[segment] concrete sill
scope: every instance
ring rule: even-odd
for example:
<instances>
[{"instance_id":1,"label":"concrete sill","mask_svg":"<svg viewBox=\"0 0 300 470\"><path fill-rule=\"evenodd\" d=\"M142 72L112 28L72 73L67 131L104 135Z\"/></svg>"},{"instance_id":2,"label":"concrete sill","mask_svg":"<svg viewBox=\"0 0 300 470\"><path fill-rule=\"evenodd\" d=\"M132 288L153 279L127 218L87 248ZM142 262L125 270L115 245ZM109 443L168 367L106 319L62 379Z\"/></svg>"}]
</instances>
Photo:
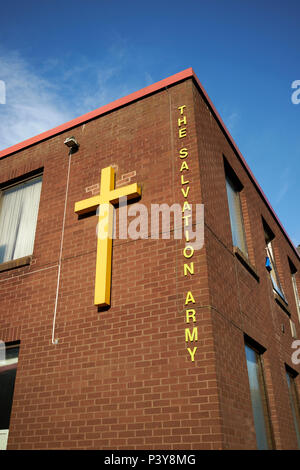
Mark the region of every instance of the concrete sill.
<instances>
[{"instance_id":1,"label":"concrete sill","mask_svg":"<svg viewBox=\"0 0 300 470\"><path fill-rule=\"evenodd\" d=\"M1 272L17 268L28 265L30 265L30 264L32 260L32 256L30 255L31 256L27 256L17 259L8 261L0 264L0 272Z\"/></svg>"},{"instance_id":2,"label":"concrete sill","mask_svg":"<svg viewBox=\"0 0 300 470\"><path fill-rule=\"evenodd\" d=\"M234 246L233 249L233 251L236 257L250 273L256 280L258 283L260 279L258 274L256 270L245 255L238 247Z\"/></svg>"}]
</instances>

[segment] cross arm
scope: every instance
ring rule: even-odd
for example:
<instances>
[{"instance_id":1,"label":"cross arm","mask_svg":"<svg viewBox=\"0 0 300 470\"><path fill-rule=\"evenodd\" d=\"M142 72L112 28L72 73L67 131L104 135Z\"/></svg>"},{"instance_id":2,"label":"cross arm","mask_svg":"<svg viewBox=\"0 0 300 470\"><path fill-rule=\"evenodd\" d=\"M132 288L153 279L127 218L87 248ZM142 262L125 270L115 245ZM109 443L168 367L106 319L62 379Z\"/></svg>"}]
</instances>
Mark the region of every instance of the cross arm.
<instances>
[{"instance_id":1,"label":"cross arm","mask_svg":"<svg viewBox=\"0 0 300 470\"><path fill-rule=\"evenodd\" d=\"M128 200L136 198L141 196L141 186L136 183L127 186L122 188L122 187L110 191L109 196L109 203L110 201L113 205L114 204L118 203L120 198L126 196Z\"/></svg>"},{"instance_id":2,"label":"cross arm","mask_svg":"<svg viewBox=\"0 0 300 470\"><path fill-rule=\"evenodd\" d=\"M74 212L80 215L89 212L96 210L100 203L100 196L98 195L75 203L75 205Z\"/></svg>"}]
</instances>

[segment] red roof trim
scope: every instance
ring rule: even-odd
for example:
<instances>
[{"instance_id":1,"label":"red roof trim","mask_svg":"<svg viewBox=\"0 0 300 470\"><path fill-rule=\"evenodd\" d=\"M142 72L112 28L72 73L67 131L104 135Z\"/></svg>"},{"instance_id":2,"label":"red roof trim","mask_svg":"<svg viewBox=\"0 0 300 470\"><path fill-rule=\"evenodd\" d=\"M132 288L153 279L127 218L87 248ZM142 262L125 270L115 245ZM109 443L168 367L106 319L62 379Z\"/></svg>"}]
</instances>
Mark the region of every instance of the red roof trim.
<instances>
[{"instance_id":1,"label":"red roof trim","mask_svg":"<svg viewBox=\"0 0 300 470\"><path fill-rule=\"evenodd\" d=\"M253 174L246 161L239 150L227 128L192 68L187 69L135 92L92 111L65 123L50 130L42 133L6 149L0 151L0 159L56 135L86 122L130 103L188 78L193 78L202 92L228 138L248 173L270 210L293 249L298 258L300 258L296 248L292 242L259 184Z\"/></svg>"}]
</instances>

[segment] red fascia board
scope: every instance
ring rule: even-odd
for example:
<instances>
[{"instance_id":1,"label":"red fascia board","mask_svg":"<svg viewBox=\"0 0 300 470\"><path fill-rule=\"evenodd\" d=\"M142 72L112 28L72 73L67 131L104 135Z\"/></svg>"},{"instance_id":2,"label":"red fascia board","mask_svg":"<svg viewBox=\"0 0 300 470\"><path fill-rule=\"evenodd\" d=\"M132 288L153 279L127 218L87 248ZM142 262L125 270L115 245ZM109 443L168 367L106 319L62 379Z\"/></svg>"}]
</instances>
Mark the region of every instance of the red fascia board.
<instances>
[{"instance_id":1,"label":"red fascia board","mask_svg":"<svg viewBox=\"0 0 300 470\"><path fill-rule=\"evenodd\" d=\"M21 150L75 127L130 103L175 84L188 78L193 78L200 89L226 135L256 187L269 208L271 212L294 251L299 260L300 255L284 228L267 198L252 172L219 114L210 99L201 83L191 67L187 69L155 83L142 89L110 103L54 128L1 151L0 152L0 159Z\"/></svg>"}]
</instances>

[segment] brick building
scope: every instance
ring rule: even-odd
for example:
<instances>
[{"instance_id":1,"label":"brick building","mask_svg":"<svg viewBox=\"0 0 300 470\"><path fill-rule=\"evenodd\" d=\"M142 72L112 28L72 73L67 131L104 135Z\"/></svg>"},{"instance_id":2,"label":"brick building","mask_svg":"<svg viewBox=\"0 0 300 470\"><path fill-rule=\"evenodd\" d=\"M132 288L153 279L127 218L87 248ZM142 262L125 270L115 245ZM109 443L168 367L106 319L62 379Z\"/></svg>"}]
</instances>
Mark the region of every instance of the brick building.
<instances>
[{"instance_id":1,"label":"brick building","mask_svg":"<svg viewBox=\"0 0 300 470\"><path fill-rule=\"evenodd\" d=\"M52 130L0 152L0 338L5 351L0 368L0 424L2 445L10 449L252 449L260 448L295 449L300 446L299 401L299 344L296 339L300 332L300 257L192 69L188 69ZM150 212L153 204L176 204L183 207L182 228L189 222L185 211L197 204L204 204L204 223L193 219L189 229L203 228L205 244L199 249L189 245L190 233L185 228L182 238L175 238L176 225L172 220L169 239L161 226L155 239L134 216L142 205ZM104 183L110 186L105 193L119 214L120 194L133 194L128 209L128 221L135 220L140 236L114 238L110 271L110 246L105 252L108 256L106 265L96 237L96 207L104 201ZM108 300L95 302L94 295L106 279ZM63 143L74 136L71 151ZM99 278L95 280L96 258L99 263ZM116 216L116 228L120 230L120 219Z\"/></svg>"}]
</instances>

